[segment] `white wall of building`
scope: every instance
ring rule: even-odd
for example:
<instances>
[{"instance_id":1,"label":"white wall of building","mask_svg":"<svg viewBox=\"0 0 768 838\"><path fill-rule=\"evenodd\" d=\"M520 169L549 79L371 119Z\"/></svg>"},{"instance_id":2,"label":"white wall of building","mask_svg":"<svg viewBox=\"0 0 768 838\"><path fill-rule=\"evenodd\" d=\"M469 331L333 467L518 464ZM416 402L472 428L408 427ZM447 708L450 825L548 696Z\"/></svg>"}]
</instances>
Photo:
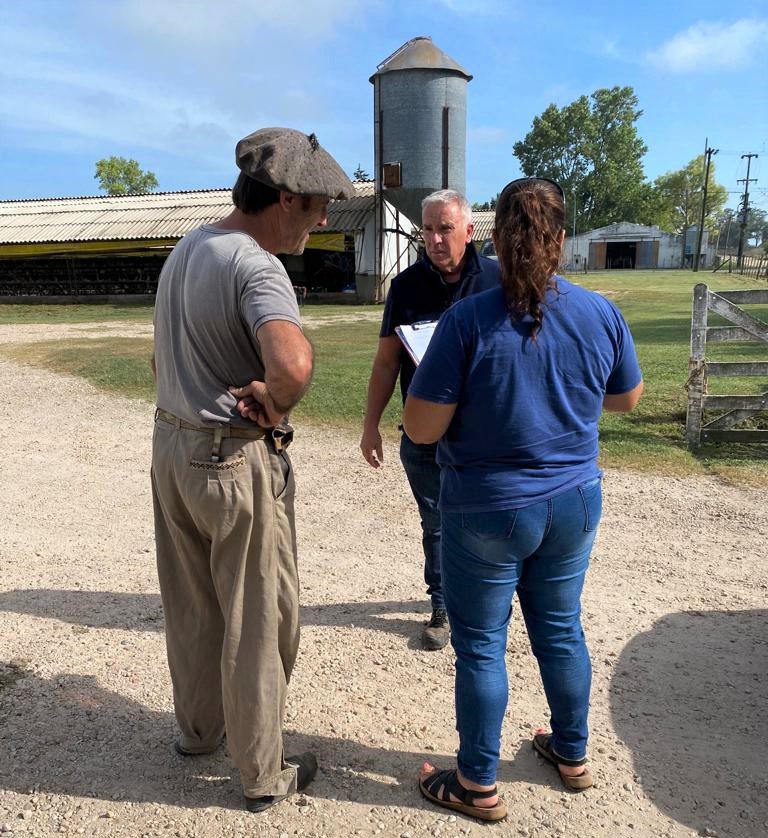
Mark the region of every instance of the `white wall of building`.
<instances>
[{"instance_id":1,"label":"white wall of building","mask_svg":"<svg viewBox=\"0 0 768 838\"><path fill-rule=\"evenodd\" d=\"M382 264L381 268L383 281L382 294L386 297L392 278L417 260L417 248L410 236L417 228L409 219L385 201L383 215ZM376 259L376 240L375 213L371 212L365 223L364 228L355 234L355 269L358 294L364 299L371 301L375 299L377 280Z\"/></svg>"},{"instance_id":2,"label":"white wall of building","mask_svg":"<svg viewBox=\"0 0 768 838\"><path fill-rule=\"evenodd\" d=\"M565 270L577 271L584 270L585 263L588 264L591 243L628 242L658 242L658 258L655 269L672 269L681 267L683 245L681 236L663 231L655 226L639 225L627 222L621 222L586 232L575 237L566 237L564 249ZM702 236L701 267L711 266L714 253L708 242L708 234L706 230ZM689 258L695 248L697 229L692 227L687 236L688 246L687 251Z\"/></svg>"}]
</instances>

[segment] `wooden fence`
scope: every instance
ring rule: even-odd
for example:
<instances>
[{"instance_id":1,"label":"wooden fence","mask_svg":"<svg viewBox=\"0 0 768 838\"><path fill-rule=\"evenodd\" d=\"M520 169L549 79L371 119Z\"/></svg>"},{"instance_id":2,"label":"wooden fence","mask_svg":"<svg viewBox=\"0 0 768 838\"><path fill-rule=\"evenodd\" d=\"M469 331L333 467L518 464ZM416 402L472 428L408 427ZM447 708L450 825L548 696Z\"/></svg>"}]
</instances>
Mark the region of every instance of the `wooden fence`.
<instances>
[{"instance_id":1,"label":"wooden fence","mask_svg":"<svg viewBox=\"0 0 768 838\"><path fill-rule=\"evenodd\" d=\"M708 395L707 390L708 376L768 376L768 362L708 362L705 356L706 345L712 343L756 341L768 342L768 324L739 307L745 305L768 304L768 289L713 292L704 284L698 284L694 287L691 332L691 349L689 366L686 438L689 445L697 446L704 442L753 442L768 443L768 430L733 429L735 426L762 411L768 410L768 391L755 395ZM734 325L731 326L707 326L708 311L714 312ZM718 411L720 415L704 423L705 410Z\"/></svg>"},{"instance_id":2,"label":"wooden fence","mask_svg":"<svg viewBox=\"0 0 768 838\"><path fill-rule=\"evenodd\" d=\"M768 256L762 257L743 256L740 267L737 263L737 258L734 256L728 256L721 259L721 260L713 272L721 272L736 273L757 278L763 277L768 278Z\"/></svg>"}]
</instances>

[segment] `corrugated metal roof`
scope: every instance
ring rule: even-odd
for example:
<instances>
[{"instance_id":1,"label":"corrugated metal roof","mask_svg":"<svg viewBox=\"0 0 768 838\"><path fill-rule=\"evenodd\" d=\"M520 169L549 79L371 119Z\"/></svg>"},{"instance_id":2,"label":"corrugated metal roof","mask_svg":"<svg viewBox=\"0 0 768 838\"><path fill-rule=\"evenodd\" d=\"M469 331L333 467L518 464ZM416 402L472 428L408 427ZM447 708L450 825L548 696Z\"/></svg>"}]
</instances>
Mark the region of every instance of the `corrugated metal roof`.
<instances>
[{"instance_id":1,"label":"corrugated metal roof","mask_svg":"<svg viewBox=\"0 0 768 838\"><path fill-rule=\"evenodd\" d=\"M375 184L374 180L366 180L364 181L354 181L353 184L356 193L356 197L369 197L375 195Z\"/></svg>"},{"instance_id":2,"label":"corrugated metal roof","mask_svg":"<svg viewBox=\"0 0 768 838\"><path fill-rule=\"evenodd\" d=\"M349 232L360 230L365 226L366 221L374 210L376 198L372 195L367 197L357 197L343 201L333 202L329 205L327 225L323 228L316 228L328 231Z\"/></svg>"},{"instance_id":3,"label":"corrugated metal roof","mask_svg":"<svg viewBox=\"0 0 768 838\"><path fill-rule=\"evenodd\" d=\"M221 220L232 208L230 189L157 193L125 196L106 196L0 201L0 244L33 244L87 241L123 241L179 238L202 224ZM327 229L348 232L363 228L365 215L373 210L374 185L371 180L354 183L358 196L348 201L334 201L329 205Z\"/></svg>"},{"instance_id":4,"label":"corrugated metal roof","mask_svg":"<svg viewBox=\"0 0 768 838\"><path fill-rule=\"evenodd\" d=\"M494 224L495 215L495 211L473 211L472 215L474 224L473 241L484 241L491 238Z\"/></svg>"}]
</instances>

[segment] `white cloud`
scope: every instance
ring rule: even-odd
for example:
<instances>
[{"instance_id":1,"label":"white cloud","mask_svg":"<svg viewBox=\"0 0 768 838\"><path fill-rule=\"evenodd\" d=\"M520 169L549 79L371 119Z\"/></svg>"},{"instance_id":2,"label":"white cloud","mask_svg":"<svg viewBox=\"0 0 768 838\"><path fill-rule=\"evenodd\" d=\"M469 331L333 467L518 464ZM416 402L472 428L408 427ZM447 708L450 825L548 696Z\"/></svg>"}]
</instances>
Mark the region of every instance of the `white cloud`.
<instances>
[{"instance_id":1,"label":"white cloud","mask_svg":"<svg viewBox=\"0 0 768 838\"><path fill-rule=\"evenodd\" d=\"M100 0L93 11L103 18L112 20L120 27L130 31L132 37L157 44L165 49L174 48L183 50L204 49L218 54L234 45L250 41L255 67L263 50L279 45L287 52L300 49L300 42L327 40L343 30L343 25L370 6L370 0L326 0L322 4L309 0L219 0L214 4L187 0L115 0L107 5Z\"/></svg>"},{"instance_id":2,"label":"white cloud","mask_svg":"<svg viewBox=\"0 0 768 838\"><path fill-rule=\"evenodd\" d=\"M692 72L704 70L742 69L757 60L764 62L764 49L768 44L768 19L742 19L730 24L714 23L697 23L645 55L648 61L661 69L673 72Z\"/></svg>"},{"instance_id":3,"label":"white cloud","mask_svg":"<svg viewBox=\"0 0 768 838\"><path fill-rule=\"evenodd\" d=\"M468 138L470 142L478 144L487 144L491 145L501 143L505 141L507 136L506 131L500 128L491 126L476 126L469 128L468 134Z\"/></svg>"}]
</instances>

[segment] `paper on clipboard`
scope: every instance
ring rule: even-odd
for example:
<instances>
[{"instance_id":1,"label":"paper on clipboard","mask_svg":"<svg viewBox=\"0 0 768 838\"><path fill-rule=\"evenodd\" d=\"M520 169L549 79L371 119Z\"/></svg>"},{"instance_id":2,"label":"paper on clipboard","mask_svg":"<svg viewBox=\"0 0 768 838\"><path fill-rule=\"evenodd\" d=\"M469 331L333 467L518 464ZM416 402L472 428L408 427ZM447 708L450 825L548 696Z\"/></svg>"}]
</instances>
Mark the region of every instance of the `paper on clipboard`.
<instances>
[{"instance_id":1,"label":"paper on clipboard","mask_svg":"<svg viewBox=\"0 0 768 838\"><path fill-rule=\"evenodd\" d=\"M424 355L437 325L437 321L424 321L409 325L405 324L395 328L396 333L416 365L418 366Z\"/></svg>"}]
</instances>

